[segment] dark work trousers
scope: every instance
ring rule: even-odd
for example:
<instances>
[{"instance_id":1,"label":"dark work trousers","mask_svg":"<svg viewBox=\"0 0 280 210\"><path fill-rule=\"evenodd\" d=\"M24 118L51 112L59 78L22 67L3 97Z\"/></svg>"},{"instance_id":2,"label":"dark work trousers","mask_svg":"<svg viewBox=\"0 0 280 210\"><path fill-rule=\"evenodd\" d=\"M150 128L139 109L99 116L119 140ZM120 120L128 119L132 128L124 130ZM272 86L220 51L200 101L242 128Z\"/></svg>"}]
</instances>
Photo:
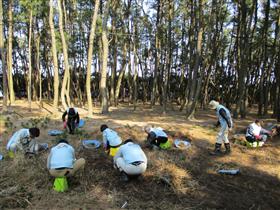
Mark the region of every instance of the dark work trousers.
<instances>
[{"instance_id":1,"label":"dark work trousers","mask_svg":"<svg viewBox=\"0 0 280 210\"><path fill-rule=\"evenodd\" d=\"M75 120L76 122L75 118L68 118L67 123L68 129L69 127L69 132L70 134L74 134L75 129L76 127L76 125Z\"/></svg>"},{"instance_id":2,"label":"dark work trousers","mask_svg":"<svg viewBox=\"0 0 280 210\"><path fill-rule=\"evenodd\" d=\"M156 134L154 132L150 132L148 135L148 138L147 139L150 144L155 145L159 147L161 143L165 143L169 140L167 139L169 138L160 136L156 137Z\"/></svg>"}]
</instances>

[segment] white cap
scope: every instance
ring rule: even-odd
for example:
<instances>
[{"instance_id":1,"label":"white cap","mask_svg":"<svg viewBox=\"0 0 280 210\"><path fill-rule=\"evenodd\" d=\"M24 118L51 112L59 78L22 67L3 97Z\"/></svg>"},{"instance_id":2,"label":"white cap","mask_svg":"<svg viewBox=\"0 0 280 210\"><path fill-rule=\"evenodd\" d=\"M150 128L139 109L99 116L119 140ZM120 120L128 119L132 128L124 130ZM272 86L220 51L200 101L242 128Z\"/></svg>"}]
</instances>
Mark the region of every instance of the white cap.
<instances>
[{"instance_id":1,"label":"white cap","mask_svg":"<svg viewBox=\"0 0 280 210\"><path fill-rule=\"evenodd\" d=\"M219 104L220 103L214 100L211 100L209 104L210 109L216 109Z\"/></svg>"}]
</instances>

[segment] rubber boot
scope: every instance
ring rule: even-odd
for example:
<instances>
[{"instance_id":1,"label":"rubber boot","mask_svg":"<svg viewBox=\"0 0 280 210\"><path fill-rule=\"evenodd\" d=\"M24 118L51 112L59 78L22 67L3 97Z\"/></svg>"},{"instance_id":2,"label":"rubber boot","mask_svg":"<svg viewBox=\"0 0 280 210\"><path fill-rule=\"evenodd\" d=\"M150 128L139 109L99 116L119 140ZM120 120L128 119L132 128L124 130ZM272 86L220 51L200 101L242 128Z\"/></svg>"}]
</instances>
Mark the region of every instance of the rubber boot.
<instances>
[{"instance_id":1,"label":"rubber boot","mask_svg":"<svg viewBox=\"0 0 280 210\"><path fill-rule=\"evenodd\" d=\"M128 182L129 180L129 178L127 174L123 171L121 173L121 181L124 182Z\"/></svg>"},{"instance_id":2,"label":"rubber boot","mask_svg":"<svg viewBox=\"0 0 280 210\"><path fill-rule=\"evenodd\" d=\"M226 149L225 153L227 154L231 153L231 150L230 143L226 143L224 144Z\"/></svg>"},{"instance_id":3,"label":"rubber boot","mask_svg":"<svg viewBox=\"0 0 280 210\"><path fill-rule=\"evenodd\" d=\"M216 142L214 151L210 152L210 155L217 155L221 154L221 144L217 143Z\"/></svg>"}]
</instances>

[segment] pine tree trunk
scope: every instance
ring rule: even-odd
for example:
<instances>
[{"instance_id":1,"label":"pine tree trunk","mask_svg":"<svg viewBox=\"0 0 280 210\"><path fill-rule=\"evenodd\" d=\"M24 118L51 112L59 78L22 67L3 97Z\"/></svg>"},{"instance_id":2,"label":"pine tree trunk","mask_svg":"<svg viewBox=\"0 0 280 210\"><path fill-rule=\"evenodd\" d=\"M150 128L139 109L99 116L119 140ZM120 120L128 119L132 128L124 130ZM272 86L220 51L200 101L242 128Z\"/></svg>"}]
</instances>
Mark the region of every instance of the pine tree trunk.
<instances>
[{"instance_id":1,"label":"pine tree trunk","mask_svg":"<svg viewBox=\"0 0 280 210\"><path fill-rule=\"evenodd\" d=\"M100 83L101 101L101 111L103 114L108 113L109 109L108 104L108 92L106 83L107 81L107 67L109 48L109 42L107 36L107 23L109 12L110 1L109 0L106 4L105 9L102 26L102 39L103 51L102 64L101 79Z\"/></svg>"},{"instance_id":2,"label":"pine tree trunk","mask_svg":"<svg viewBox=\"0 0 280 210\"><path fill-rule=\"evenodd\" d=\"M39 82L38 80L39 86L39 103L41 108L42 106L42 76L41 78L42 74L42 70L40 66L40 39L41 41L40 36L38 31L38 34L36 38L36 64L37 68L36 66L38 73L38 75L39 79L38 77Z\"/></svg>"},{"instance_id":3,"label":"pine tree trunk","mask_svg":"<svg viewBox=\"0 0 280 210\"><path fill-rule=\"evenodd\" d=\"M29 29L28 46L28 63L29 61L28 70L29 68L28 75L28 95L29 109L30 113L31 111L31 104L32 98L31 94L32 80L32 60L31 56L32 52L32 46L31 44L32 40L32 36L33 14L32 9L30 9L29 20Z\"/></svg>"},{"instance_id":4,"label":"pine tree trunk","mask_svg":"<svg viewBox=\"0 0 280 210\"><path fill-rule=\"evenodd\" d=\"M65 38L63 26L63 15L61 5L61 0L58 0L59 19L59 29L61 37L62 42L62 46L64 59L64 70L65 68L63 80L62 84L61 97L62 104L65 110L66 109L71 105L69 96L68 98L67 96L67 102L66 104L65 97L67 95L66 90L67 92L66 88L67 84L70 79L69 65L68 60L68 49L67 44ZM68 88L70 88L69 86Z\"/></svg>"},{"instance_id":5,"label":"pine tree trunk","mask_svg":"<svg viewBox=\"0 0 280 210\"><path fill-rule=\"evenodd\" d=\"M94 13L92 17L91 30L89 40L88 54L87 63L87 69L86 82L86 86L88 105L88 114L91 118L92 116L92 106L91 87L91 68L92 64L93 46L95 34L96 23L98 12L100 0L95 0L95 6Z\"/></svg>"},{"instance_id":6,"label":"pine tree trunk","mask_svg":"<svg viewBox=\"0 0 280 210\"><path fill-rule=\"evenodd\" d=\"M151 99L151 106L154 106L156 102L158 93L158 77L159 59L159 44L160 46L159 39L159 27L160 19L161 1L159 0L157 0L157 15L156 24L155 41L155 63L153 79L153 85Z\"/></svg>"},{"instance_id":7,"label":"pine tree trunk","mask_svg":"<svg viewBox=\"0 0 280 210\"><path fill-rule=\"evenodd\" d=\"M115 86L116 74L118 62L118 43L118 38L116 34L116 22L117 16L116 12L118 7L118 1L113 1L112 4L113 8L112 9L113 12L112 17L112 34L113 32L112 43L113 48L112 50L113 64L111 69L111 73L110 90L110 105L113 106L113 105L116 106L115 101Z\"/></svg>"},{"instance_id":8,"label":"pine tree trunk","mask_svg":"<svg viewBox=\"0 0 280 210\"><path fill-rule=\"evenodd\" d=\"M50 30L51 40L52 54L53 62L54 80L54 94L53 105L55 109L57 109L59 100L59 81L58 64L57 53L56 42L54 26L53 19L53 0L50 0L49 5L50 10L49 11L49 20Z\"/></svg>"},{"instance_id":9,"label":"pine tree trunk","mask_svg":"<svg viewBox=\"0 0 280 210\"><path fill-rule=\"evenodd\" d=\"M167 59L167 63L166 67L164 71L164 79L163 96L163 114L166 114L167 101L168 95L167 97L167 93L169 78L169 73L171 69L172 55L172 50L171 35L172 31L171 30L172 24L171 26L172 16L172 5L171 0L169 0L168 3L169 6L168 11L168 48Z\"/></svg>"},{"instance_id":10,"label":"pine tree trunk","mask_svg":"<svg viewBox=\"0 0 280 210\"><path fill-rule=\"evenodd\" d=\"M122 58L123 58L121 69L119 73L119 74L116 86L115 95L115 106L119 105L118 104L118 101L120 92L121 82L122 82L126 67L127 67L127 45L125 41L123 48Z\"/></svg>"},{"instance_id":11,"label":"pine tree trunk","mask_svg":"<svg viewBox=\"0 0 280 210\"><path fill-rule=\"evenodd\" d=\"M15 101L15 97L13 81L12 68L13 59L12 57L12 53L13 31L13 0L11 0L9 1L8 10L8 20L9 24L8 33L8 53L7 58L8 76L8 84L10 96L10 104L13 104Z\"/></svg>"},{"instance_id":12,"label":"pine tree trunk","mask_svg":"<svg viewBox=\"0 0 280 210\"><path fill-rule=\"evenodd\" d=\"M3 97L3 107L2 111L5 112L7 111L7 78L6 72L5 57L4 46L4 41L3 20L3 13L2 0L0 0L0 50L2 62L2 66L3 80L2 82L3 86L3 93L2 91Z\"/></svg>"},{"instance_id":13,"label":"pine tree trunk","mask_svg":"<svg viewBox=\"0 0 280 210\"><path fill-rule=\"evenodd\" d=\"M198 78L198 73L201 62L202 41L203 33L203 24L204 26L203 19L203 10L202 6L203 4L203 0L199 0L199 6L198 17L197 21L198 21L197 25L198 29L198 36L196 44L197 45L194 65L193 76L192 84L191 88L190 95L186 112L186 117L191 120L194 116L194 114L198 98L201 88L202 79L203 75L199 76Z\"/></svg>"}]
</instances>

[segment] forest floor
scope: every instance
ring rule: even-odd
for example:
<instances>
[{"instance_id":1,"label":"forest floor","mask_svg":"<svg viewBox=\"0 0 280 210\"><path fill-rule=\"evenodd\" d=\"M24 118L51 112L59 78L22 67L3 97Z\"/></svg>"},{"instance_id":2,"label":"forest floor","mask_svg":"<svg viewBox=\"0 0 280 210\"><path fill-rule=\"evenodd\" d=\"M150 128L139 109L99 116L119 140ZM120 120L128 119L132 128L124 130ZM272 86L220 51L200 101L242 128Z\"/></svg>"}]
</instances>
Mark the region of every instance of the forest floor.
<instances>
[{"instance_id":1,"label":"forest floor","mask_svg":"<svg viewBox=\"0 0 280 210\"><path fill-rule=\"evenodd\" d=\"M88 118L86 109L78 108L80 115L86 122L85 126L75 135L67 136L68 141L75 147L77 157L83 157L87 160L85 170L68 179L70 190L64 193L57 193L52 189L53 179L49 174L46 165L48 152L44 152L35 157L28 158L18 155L13 159L6 158L5 146L12 133L24 126L37 125L41 129L40 142L47 142L51 148L56 143L58 138L46 135L49 129L62 129L61 112L54 109L50 103L43 103L43 108L39 108L38 104L32 103L32 112L28 112L28 103L24 101L17 101L15 105L9 109L9 114L0 116L0 151L5 157L0 163L0 209L24 208L33 209L119 209L127 202L125 209L262 209L279 209L280 203L280 159L280 137L271 138L264 147L251 149L238 144L232 144L232 153L227 156L214 157L209 155L208 150L212 150L218 130L213 127L216 121L214 110L203 111L199 109L195 120L190 121L185 118L184 113L171 109L163 116L159 106L152 109L147 105L140 105L135 112L132 106L122 104L117 108L110 109L110 113L106 115L99 114L99 109L95 108L93 118ZM106 155L101 148L96 150L82 149L81 144L81 139L97 139L101 141L101 134L98 127L104 123L116 130L123 139L132 138L142 145L148 159L148 168L142 180L133 180L127 183L121 183L119 173L112 166L112 159ZM191 147L185 150L174 148L165 151L159 150L154 151L144 147L146 135L141 128L146 125L159 126L167 130L171 140L178 138L191 138ZM231 135L243 131L246 127L256 116L252 113L246 120L234 120L235 128ZM232 176L217 174L218 169L234 169L242 171L239 175ZM266 118L265 123L275 123L273 119Z\"/></svg>"}]
</instances>

